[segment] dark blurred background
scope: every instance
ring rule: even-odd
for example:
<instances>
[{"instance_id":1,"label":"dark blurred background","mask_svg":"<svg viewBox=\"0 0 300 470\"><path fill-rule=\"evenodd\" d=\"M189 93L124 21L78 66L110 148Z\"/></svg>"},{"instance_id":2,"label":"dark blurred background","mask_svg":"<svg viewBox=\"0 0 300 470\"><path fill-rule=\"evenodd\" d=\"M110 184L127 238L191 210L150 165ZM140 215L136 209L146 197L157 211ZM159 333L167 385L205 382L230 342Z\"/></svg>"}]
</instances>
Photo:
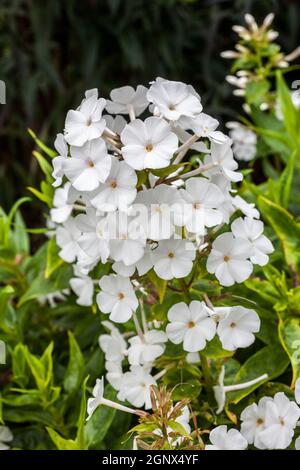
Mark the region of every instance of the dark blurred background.
<instances>
[{"instance_id":1,"label":"dark blurred background","mask_svg":"<svg viewBox=\"0 0 300 470\"><path fill-rule=\"evenodd\" d=\"M110 89L127 84L146 84L157 76L191 83L201 95L206 111L223 120L233 117L240 108L240 99L232 97L232 89L223 79L230 69L230 62L220 58L220 51L232 48L237 36L230 30L233 24L243 24L243 15L249 11L260 21L272 10L276 15L274 26L280 33L279 41L285 51L289 52L300 43L300 0L84 0L0 0L0 79L6 82L7 104L0 106L1 155L0 160L0 204L8 209L18 196L26 194L26 186L38 184L41 176L31 153L34 145L27 132L29 126L48 144L52 145L57 132L62 131L67 109L76 107L86 89L98 87L102 96L107 97ZM26 215L32 226L40 219L30 206Z\"/></svg>"}]
</instances>

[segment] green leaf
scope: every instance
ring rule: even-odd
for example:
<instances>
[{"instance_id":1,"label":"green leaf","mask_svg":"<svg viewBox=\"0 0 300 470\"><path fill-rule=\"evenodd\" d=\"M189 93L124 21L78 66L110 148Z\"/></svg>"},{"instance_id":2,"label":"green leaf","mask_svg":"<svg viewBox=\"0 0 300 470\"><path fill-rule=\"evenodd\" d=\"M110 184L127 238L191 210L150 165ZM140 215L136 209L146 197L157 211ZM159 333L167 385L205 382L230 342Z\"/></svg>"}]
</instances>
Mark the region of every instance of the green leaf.
<instances>
[{"instance_id":1,"label":"green leaf","mask_svg":"<svg viewBox=\"0 0 300 470\"><path fill-rule=\"evenodd\" d=\"M73 334L69 330L68 334L69 338L69 346L70 350L69 355L69 361L65 375L64 380L64 388L69 394L73 393L78 390L82 381L84 369L84 358L81 351L79 346Z\"/></svg>"},{"instance_id":2,"label":"green leaf","mask_svg":"<svg viewBox=\"0 0 300 470\"><path fill-rule=\"evenodd\" d=\"M189 435L185 429L179 422L175 421L168 421L168 427L169 427L176 433L182 436L188 437Z\"/></svg>"},{"instance_id":3,"label":"green leaf","mask_svg":"<svg viewBox=\"0 0 300 470\"><path fill-rule=\"evenodd\" d=\"M295 150L291 155L286 166L279 179L278 190L278 202L282 207L287 208L288 206L291 188L293 179L294 172L295 158L297 153Z\"/></svg>"},{"instance_id":4,"label":"green leaf","mask_svg":"<svg viewBox=\"0 0 300 470\"><path fill-rule=\"evenodd\" d=\"M52 176L51 175L53 171L53 167L50 164L42 154L36 151L33 151L33 155L37 160L41 169L45 175L47 179L47 181L52 182L53 180Z\"/></svg>"},{"instance_id":5,"label":"green leaf","mask_svg":"<svg viewBox=\"0 0 300 470\"><path fill-rule=\"evenodd\" d=\"M32 200L28 197L24 197L19 199L18 199L12 207L7 217L7 219L6 226L8 231L11 229L12 223L16 213L21 205ZM10 232L7 232L7 237L9 233Z\"/></svg>"},{"instance_id":6,"label":"green leaf","mask_svg":"<svg viewBox=\"0 0 300 470\"><path fill-rule=\"evenodd\" d=\"M30 245L29 239L25 224L20 212L17 212L15 216L14 223L14 231L12 237L16 252L19 253L24 253L28 254L29 253Z\"/></svg>"},{"instance_id":7,"label":"green leaf","mask_svg":"<svg viewBox=\"0 0 300 470\"><path fill-rule=\"evenodd\" d=\"M54 429L47 427L46 428L48 433L53 442L59 451L60 450L80 450L79 446L78 448L78 444L75 440L67 439L66 439L59 435Z\"/></svg>"},{"instance_id":8,"label":"green leaf","mask_svg":"<svg viewBox=\"0 0 300 470\"><path fill-rule=\"evenodd\" d=\"M59 271L55 273L55 275L50 278L46 279L42 273L34 279L31 285L19 300L18 307L22 306L22 305L31 300L39 298L58 291L61 291L69 287L69 281L71 273L69 264L64 264Z\"/></svg>"},{"instance_id":9,"label":"green leaf","mask_svg":"<svg viewBox=\"0 0 300 470\"><path fill-rule=\"evenodd\" d=\"M183 163L170 165L166 167L161 169L151 170L151 174L152 173L156 176L162 178L162 177L166 177L176 172L176 171L184 166L190 164L187 162L181 162Z\"/></svg>"},{"instance_id":10,"label":"green leaf","mask_svg":"<svg viewBox=\"0 0 300 470\"><path fill-rule=\"evenodd\" d=\"M85 436L86 411L87 409L86 388L87 383L89 378L89 376L87 376L83 382L82 387L82 395L80 409L79 415L77 423L77 433L76 440L80 449L86 449Z\"/></svg>"},{"instance_id":11,"label":"green leaf","mask_svg":"<svg viewBox=\"0 0 300 470\"><path fill-rule=\"evenodd\" d=\"M49 388L52 384L53 380L53 361L52 357L54 345L53 340L48 346L44 352L40 359L42 365L43 365L45 372L45 388Z\"/></svg>"},{"instance_id":12,"label":"green leaf","mask_svg":"<svg viewBox=\"0 0 300 470\"><path fill-rule=\"evenodd\" d=\"M283 120L286 128L291 137L295 142L299 142L298 127L298 114L296 109L293 104L290 92L286 84L280 71L277 71L276 77L277 79L277 93L279 105L283 116Z\"/></svg>"},{"instance_id":13,"label":"green leaf","mask_svg":"<svg viewBox=\"0 0 300 470\"><path fill-rule=\"evenodd\" d=\"M293 374L292 382L291 387L294 388L296 380L300 377L300 318L295 318L291 317L284 320L281 319L279 323L279 337L280 341L290 360L292 366Z\"/></svg>"},{"instance_id":14,"label":"green leaf","mask_svg":"<svg viewBox=\"0 0 300 470\"><path fill-rule=\"evenodd\" d=\"M50 157L52 158L56 156L57 154L57 152L47 146L39 139L38 138L32 129L28 129L28 132L35 142L38 147L43 151Z\"/></svg>"},{"instance_id":15,"label":"green leaf","mask_svg":"<svg viewBox=\"0 0 300 470\"><path fill-rule=\"evenodd\" d=\"M13 381L23 388L25 388L29 381L29 369L25 358L24 349L25 347L22 343L17 344L12 352L12 363Z\"/></svg>"},{"instance_id":16,"label":"green leaf","mask_svg":"<svg viewBox=\"0 0 300 470\"><path fill-rule=\"evenodd\" d=\"M49 196L38 190L32 187L27 187L28 190L33 194L40 200L45 203L51 208L52 204L52 200Z\"/></svg>"},{"instance_id":17,"label":"green leaf","mask_svg":"<svg viewBox=\"0 0 300 470\"><path fill-rule=\"evenodd\" d=\"M289 362L288 358L285 352L281 347L279 343L275 341L273 344L265 347L260 350L248 359L242 366L232 382L238 384L246 382L255 379L264 374L268 374L268 377L260 382L245 389L234 392L229 392L227 398L229 402L237 403L247 396L263 383L271 380L281 375L285 371L288 366Z\"/></svg>"},{"instance_id":18,"label":"green leaf","mask_svg":"<svg viewBox=\"0 0 300 470\"><path fill-rule=\"evenodd\" d=\"M262 80L256 81L257 80L249 81L246 86L246 98L249 104L260 105L264 100L265 96L269 90L270 86L270 84L267 80L263 79Z\"/></svg>"},{"instance_id":19,"label":"green leaf","mask_svg":"<svg viewBox=\"0 0 300 470\"><path fill-rule=\"evenodd\" d=\"M153 269L147 275L150 281L152 282L156 289L159 296L159 302L162 303L164 299L166 293L167 287L167 281L163 280L157 276Z\"/></svg>"},{"instance_id":20,"label":"green leaf","mask_svg":"<svg viewBox=\"0 0 300 470\"><path fill-rule=\"evenodd\" d=\"M258 197L258 205L263 215L268 221L278 237L281 243L287 263L294 271L297 271L300 259L300 226L288 212L283 208L264 197Z\"/></svg>"},{"instance_id":21,"label":"green leaf","mask_svg":"<svg viewBox=\"0 0 300 470\"><path fill-rule=\"evenodd\" d=\"M177 386L174 386L173 389L172 397L174 401L179 401L185 399L191 400L195 399L200 395L202 387L198 379L192 379L188 381L184 381L183 383L178 382Z\"/></svg>"},{"instance_id":22,"label":"green leaf","mask_svg":"<svg viewBox=\"0 0 300 470\"><path fill-rule=\"evenodd\" d=\"M223 349L220 341L218 337L219 336L215 336L210 342L208 342L205 348L202 352L204 356L210 359L214 359L214 360L233 356L234 352L225 350Z\"/></svg>"}]
</instances>

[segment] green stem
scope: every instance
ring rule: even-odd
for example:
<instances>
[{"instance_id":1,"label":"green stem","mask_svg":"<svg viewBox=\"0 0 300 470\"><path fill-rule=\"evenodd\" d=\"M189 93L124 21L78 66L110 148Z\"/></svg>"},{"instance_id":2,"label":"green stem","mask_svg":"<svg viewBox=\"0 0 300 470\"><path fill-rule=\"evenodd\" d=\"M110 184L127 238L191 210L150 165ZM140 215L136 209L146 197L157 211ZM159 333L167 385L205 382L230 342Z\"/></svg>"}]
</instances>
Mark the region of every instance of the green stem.
<instances>
[{"instance_id":1,"label":"green stem","mask_svg":"<svg viewBox=\"0 0 300 470\"><path fill-rule=\"evenodd\" d=\"M180 279L178 280L181 287L182 291L184 294L185 298L187 302L190 300L190 296L189 289L185 281L183 280L185 279Z\"/></svg>"},{"instance_id":2,"label":"green stem","mask_svg":"<svg viewBox=\"0 0 300 470\"><path fill-rule=\"evenodd\" d=\"M212 379L210 373L210 369L209 364L207 359L204 355L200 353L201 367L204 379L205 379L206 386L211 389L213 384Z\"/></svg>"}]
</instances>

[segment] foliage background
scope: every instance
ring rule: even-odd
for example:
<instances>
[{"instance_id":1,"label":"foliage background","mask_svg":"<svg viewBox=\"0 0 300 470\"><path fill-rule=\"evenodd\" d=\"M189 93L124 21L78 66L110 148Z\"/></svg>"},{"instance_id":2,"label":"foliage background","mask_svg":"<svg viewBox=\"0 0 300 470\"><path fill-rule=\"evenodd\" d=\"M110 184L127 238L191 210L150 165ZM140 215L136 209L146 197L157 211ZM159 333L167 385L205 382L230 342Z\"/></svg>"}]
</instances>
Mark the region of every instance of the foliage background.
<instances>
[{"instance_id":1,"label":"foliage background","mask_svg":"<svg viewBox=\"0 0 300 470\"><path fill-rule=\"evenodd\" d=\"M284 50L289 51L296 47L299 34L300 5L298 0L90 0L83 2L74 0L0 0L0 79L5 81L7 89L7 105L0 105L1 158L0 163L0 205L9 210L16 198L26 193L26 186L35 186L41 177L36 161L31 155L34 144L27 132L28 127L32 128L43 141L51 145L58 130L62 129L66 111L80 100L85 90L94 87L99 87L102 95L107 96L110 89L127 84L147 83L158 75L174 80L180 80L193 84L202 97L207 112L223 120L234 116L240 107L240 99L232 97L232 88L223 80L229 68L228 62L220 58L221 51L232 47L237 37L231 30L232 24L242 24L244 12L252 12L259 22L270 11L276 12L275 27L280 33L280 41ZM25 217L31 226L40 225L38 203L35 211L25 212Z\"/></svg>"},{"instance_id":2,"label":"foliage background","mask_svg":"<svg viewBox=\"0 0 300 470\"><path fill-rule=\"evenodd\" d=\"M86 88L98 87L105 97L112 88L128 84L147 83L158 75L191 83L201 95L206 111L224 122L240 114L242 100L232 97L232 88L223 80L231 65L220 57L220 51L233 47L237 37L231 30L232 25L242 23L244 12L252 12L259 22L270 11L276 12L275 27L280 33L280 43L287 52L293 50L299 43L299 1L241 0L108 0L64 1L2 0L0 4L0 78L7 84L7 104L0 107L1 156L0 163L0 202L9 214L0 212L0 336L8 345L8 362L0 375L1 402L0 419L12 427L14 435L14 448L36 449L57 448L109 448L132 447L131 440L124 436L130 427L131 418L111 409L99 408L89 424L85 424L85 378L89 375L88 389L104 371L104 357L98 346L98 337L102 328L96 309L75 306L75 295L51 308L41 301L45 296L67 288L72 270L58 256L54 238L36 250L43 237L29 236L14 202L26 193L26 186L39 187L42 176L32 153L35 144L26 131L29 126L47 145L52 146L56 133L62 129L66 111L80 101ZM256 302L263 325L255 343L245 351L239 351L228 364L227 378L235 383L258 376L258 366L268 371L270 379L279 378L280 384L268 382L259 391L262 395L276 393L278 385L290 395L289 383L292 369L298 373L298 364L292 360L294 338L300 341L299 309L300 289L299 282L300 224L286 212L294 167L292 156L284 172L280 164L278 175L261 186L252 185L250 175L243 190L260 198L259 207L276 244L276 249L270 265L243 286L236 286L232 293L244 302ZM188 385L176 390L178 400L187 396L195 400L201 392L198 369L190 368L187 372ZM33 201L20 208L29 228L43 226L42 204ZM192 290L192 296L202 299L204 291L217 298L222 294L217 285L201 279ZM198 411L202 425L210 427L209 401L200 404ZM156 317L164 319L168 298L163 306L159 303L153 307ZM261 163L258 159L255 163L254 183L261 182ZM166 380L171 389L179 376L176 368L176 378L171 371ZM243 397L243 392L233 396L237 414L241 411L239 402ZM105 393L108 398L115 399L115 392L108 384ZM292 148L298 142L288 134L286 138ZM170 354L180 363L181 358L173 349ZM107 266L102 266L97 278L106 273ZM212 346L209 357L215 359L216 352ZM272 162L273 148L279 144L276 138L270 153ZM287 91L283 88L280 93L285 100ZM182 366L182 382L186 380ZM45 166L46 179L50 170Z\"/></svg>"}]
</instances>

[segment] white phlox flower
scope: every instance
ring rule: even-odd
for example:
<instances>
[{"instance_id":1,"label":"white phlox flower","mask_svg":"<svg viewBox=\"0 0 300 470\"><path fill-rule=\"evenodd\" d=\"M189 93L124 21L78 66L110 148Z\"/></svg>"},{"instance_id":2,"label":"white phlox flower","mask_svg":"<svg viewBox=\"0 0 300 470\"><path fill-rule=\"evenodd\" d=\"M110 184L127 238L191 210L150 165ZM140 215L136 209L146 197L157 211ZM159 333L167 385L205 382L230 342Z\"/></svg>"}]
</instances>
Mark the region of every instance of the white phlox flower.
<instances>
[{"instance_id":1,"label":"white phlox flower","mask_svg":"<svg viewBox=\"0 0 300 470\"><path fill-rule=\"evenodd\" d=\"M247 240L251 243L252 247L252 254L250 260L253 264L257 264L263 266L267 264L269 260L268 255L274 251L273 245L267 237L263 235L264 225L262 221L254 219L249 217L245 217L244 219L240 218L236 219L231 225L231 230L233 234L236 238L243 238Z\"/></svg>"},{"instance_id":2,"label":"white phlox flower","mask_svg":"<svg viewBox=\"0 0 300 470\"><path fill-rule=\"evenodd\" d=\"M128 350L128 360L131 365L141 365L154 362L158 357L162 355L165 349L165 344L167 340L167 335L163 331L155 330L151 330L146 332L141 336L135 336L129 339L130 346Z\"/></svg>"},{"instance_id":3,"label":"white phlox flower","mask_svg":"<svg viewBox=\"0 0 300 470\"><path fill-rule=\"evenodd\" d=\"M98 92L94 90L90 90L89 92L86 92L86 97L78 108L77 110L71 110L67 113L64 133L67 143L73 146L81 146L88 142L101 136L105 128L105 121L102 116L103 109L105 108L106 100L102 98L98 98Z\"/></svg>"},{"instance_id":4,"label":"white phlox flower","mask_svg":"<svg viewBox=\"0 0 300 470\"><path fill-rule=\"evenodd\" d=\"M216 330L216 325L210 315L210 311L204 302L192 301L189 306L182 302L179 303L172 306L168 313L169 322L166 329L166 333L170 341L176 344L183 343L183 349L188 352L195 352L203 350L206 345L206 341L210 341L215 336Z\"/></svg>"},{"instance_id":5,"label":"white phlox flower","mask_svg":"<svg viewBox=\"0 0 300 470\"><path fill-rule=\"evenodd\" d=\"M227 425L221 425L211 430L209 437L211 444L207 444L205 447L205 450L245 450L248 446L247 440L245 439L239 431L235 429L231 429L227 430Z\"/></svg>"},{"instance_id":6,"label":"white phlox flower","mask_svg":"<svg viewBox=\"0 0 300 470\"><path fill-rule=\"evenodd\" d=\"M117 323L124 323L128 321L136 310L138 306L138 300L134 291L132 284L129 279L115 274L103 276L100 280L99 283L101 290L99 294L97 294L96 300L99 308L103 313L110 314L109 319Z\"/></svg>"},{"instance_id":7,"label":"white phlox flower","mask_svg":"<svg viewBox=\"0 0 300 470\"><path fill-rule=\"evenodd\" d=\"M147 92L147 88L141 85L137 85L136 91L132 86L126 86L112 90L110 94L111 100L106 100L106 109L109 113L114 114L127 114L135 116L139 116L149 105L149 103L146 96Z\"/></svg>"}]
</instances>

